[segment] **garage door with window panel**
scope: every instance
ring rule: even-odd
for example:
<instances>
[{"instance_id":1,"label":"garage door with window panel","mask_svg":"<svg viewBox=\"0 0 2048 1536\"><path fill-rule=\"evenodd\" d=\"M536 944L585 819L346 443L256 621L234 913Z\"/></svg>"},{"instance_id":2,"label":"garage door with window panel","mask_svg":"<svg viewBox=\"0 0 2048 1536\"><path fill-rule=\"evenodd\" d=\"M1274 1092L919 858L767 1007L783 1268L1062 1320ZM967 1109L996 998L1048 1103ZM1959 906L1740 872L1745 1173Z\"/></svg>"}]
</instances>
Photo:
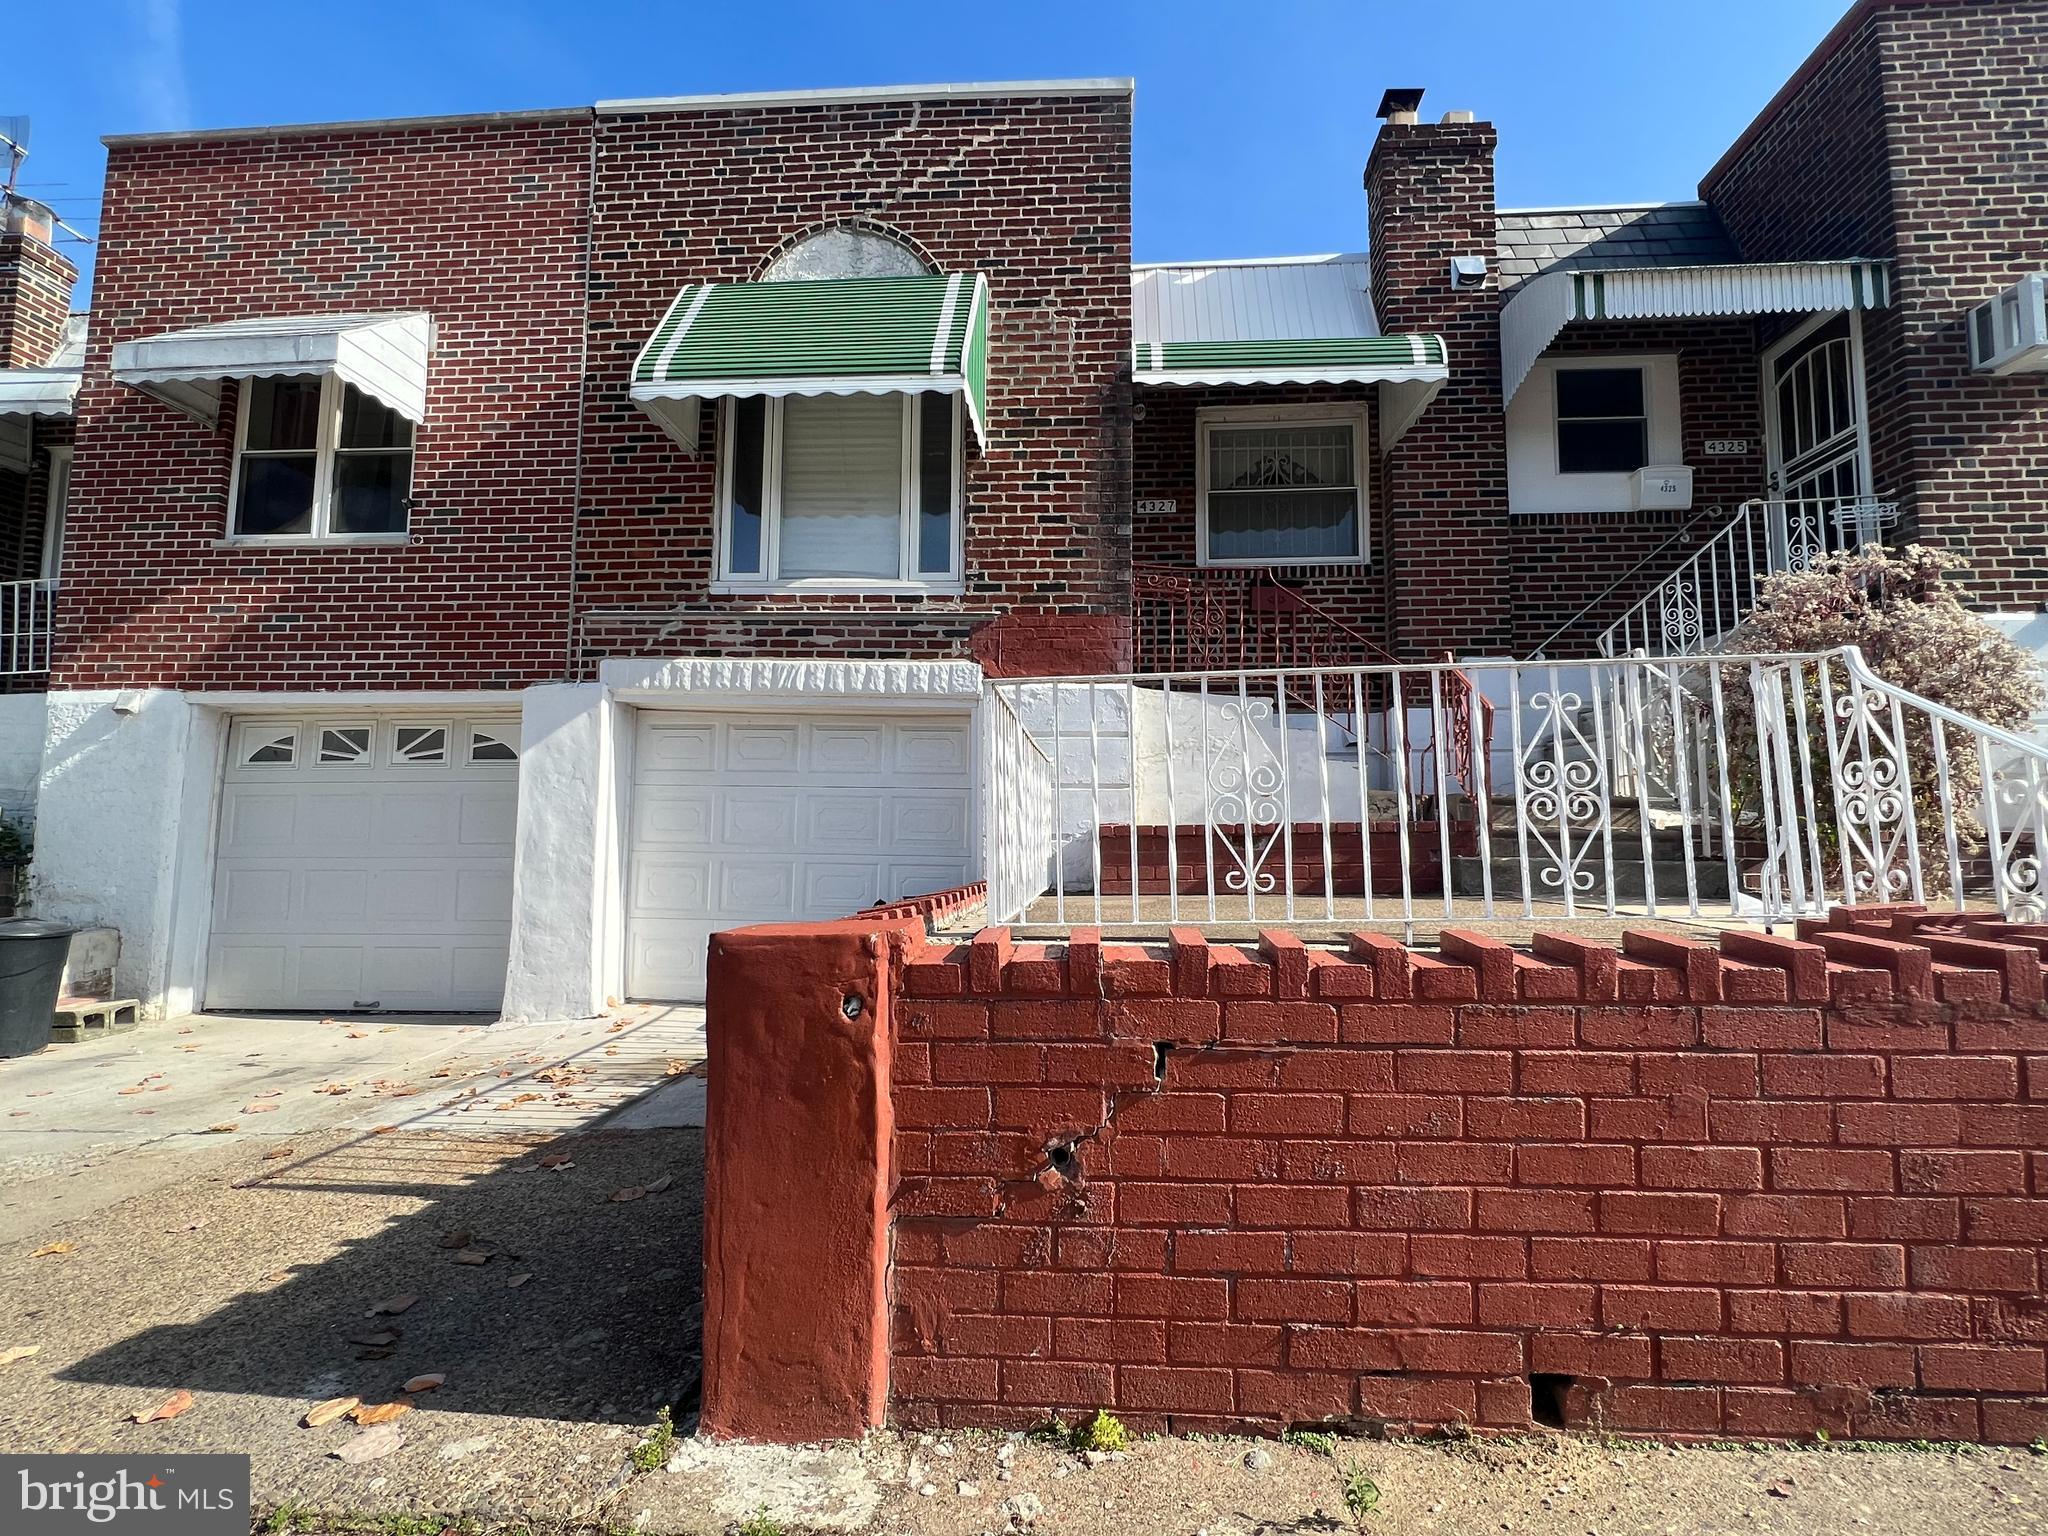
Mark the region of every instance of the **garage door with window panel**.
<instances>
[{"instance_id":1,"label":"garage door with window panel","mask_svg":"<svg viewBox=\"0 0 2048 1536\"><path fill-rule=\"evenodd\" d=\"M502 999L509 940L518 768L517 719L410 716L295 719L238 718L231 723L223 786L205 997L208 1008L304 1010L492 1010Z\"/></svg>"},{"instance_id":2,"label":"garage door with window panel","mask_svg":"<svg viewBox=\"0 0 2048 1536\"><path fill-rule=\"evenodd\" d=\"M642 712L634 754L627 926L627 991L632 998L694 1001L704 995L707 942L713 932L746 924L839 917L880 901L963 884L971 871L971 736L969 716L827 716Z\"/></svg>"}]
</instances>

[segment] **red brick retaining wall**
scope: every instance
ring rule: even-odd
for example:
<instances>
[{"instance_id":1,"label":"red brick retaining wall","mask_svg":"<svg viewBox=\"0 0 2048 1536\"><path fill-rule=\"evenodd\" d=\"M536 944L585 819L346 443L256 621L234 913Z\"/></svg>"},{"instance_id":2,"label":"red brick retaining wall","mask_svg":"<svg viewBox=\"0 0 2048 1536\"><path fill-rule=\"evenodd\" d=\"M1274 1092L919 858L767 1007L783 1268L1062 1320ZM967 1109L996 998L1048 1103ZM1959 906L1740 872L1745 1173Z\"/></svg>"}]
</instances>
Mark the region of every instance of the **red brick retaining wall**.
<instances>
[{"instance_id":1,"label":"red brick retaining wall","mask_svg":"<svg viewBox=\"0 0 2048 1536\"><path fill-rule=\"evenodd\" d=\"M1553 934L1520 949L1455 929L1431 952L1360 934L1338 950L1275 932L1242 947L1179 929L1162 945L1014 943L1004 929L935 943L926 924L971 913L982 892L967 887L839 923L764 927L715 936L711 954L705 1423L720 1432L786 1441L855 1434L887 1413L904 1424L1017 1425L1108 1406L1134 1427L1184 1431L1340 1422L1384 1428L1579 1426L1680 1436L1954 1438L2026 1443L2048 1432L2040 1262L2048 1245L2048 929L1892 908L1846 909L1790 938L1731 932L1711 944L1642 931L1616 948Z\"/></svg>"},{"instance_id":2,"label":"red brick retaining wall","mask_svg":"<svg viewBox=\"0 0 2048 1536\"><path fill-rule=\"evenodd\" d=\"M1011 1425L1108 1406L1136 1427L1189 1430L1355 1420L1401 1428L1558 1424L1688 1435L1932 1437L2029 1442L2048 1429L2039 1264L2048 1229L2048 1025L2040 1003L2048 930L1863 909L1797 940L1731 933L1717 947L1639 933L1616 950L1556 936L1519 951L1474 934L1446 934L1441 955L1361 935L1342 956L1275 933L1253 949L1209 944L1189 930L1158 946L1012 944L1000 930L954 948L909 948L896 1001L892 1413L904 1423Z\"/></svg>"}]
</instances>

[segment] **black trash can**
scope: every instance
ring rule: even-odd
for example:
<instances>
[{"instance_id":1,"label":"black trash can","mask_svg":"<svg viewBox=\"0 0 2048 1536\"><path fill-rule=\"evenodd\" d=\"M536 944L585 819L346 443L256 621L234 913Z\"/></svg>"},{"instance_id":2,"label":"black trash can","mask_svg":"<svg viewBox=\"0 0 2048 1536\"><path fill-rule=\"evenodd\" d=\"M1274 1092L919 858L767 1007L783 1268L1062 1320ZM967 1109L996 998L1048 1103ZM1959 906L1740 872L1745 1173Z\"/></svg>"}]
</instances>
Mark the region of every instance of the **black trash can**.
<instances>
[{"instance_id":1,"label":"black trash can","mask_svg":"<svg viewBox=\"0 0 2048 1536\"><path fill-rule=\"evenodd\" d=\"M0 1057L28 1055L49 1043L70 939L77 929L67 924L33 919L17 919L0 922Z\"/></svg>"}]
</instances>

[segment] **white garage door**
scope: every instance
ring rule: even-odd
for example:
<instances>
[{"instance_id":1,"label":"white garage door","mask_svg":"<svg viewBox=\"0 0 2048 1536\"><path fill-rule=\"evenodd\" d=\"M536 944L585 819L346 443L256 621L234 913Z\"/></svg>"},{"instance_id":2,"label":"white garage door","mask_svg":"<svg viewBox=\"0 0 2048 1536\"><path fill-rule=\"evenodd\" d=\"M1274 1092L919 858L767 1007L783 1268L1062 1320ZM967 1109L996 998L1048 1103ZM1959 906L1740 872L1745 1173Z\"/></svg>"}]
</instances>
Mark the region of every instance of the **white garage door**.
<instances>
[{"instance_id":1,"label":"white garage door","mask_svg":"<svg viewBox=\"0 0 2048 1536\"><path fill-rule=\"evenodd\" d=\"M711 932L752 923L841 917L879 901L946 888L968 879L972 830L970 810L971 736L968 716L714 715L642 712L635 751L628 909L627 993L637 999L696 1000L704 995L707 941Z\"/></svg>"},{"instance_id":2,"label":"white garage door","mask_svg":"<svg viewBox=\"0 0 2048 1536\"><path fill-rule=\"evenodd\" d=\"M235 719L223 787L205 1003L213 1009L490 1010L501 1002L508 948L517 789L518 722L514 719L356 716L311 720Z\"/></svg>"}]
</instances>

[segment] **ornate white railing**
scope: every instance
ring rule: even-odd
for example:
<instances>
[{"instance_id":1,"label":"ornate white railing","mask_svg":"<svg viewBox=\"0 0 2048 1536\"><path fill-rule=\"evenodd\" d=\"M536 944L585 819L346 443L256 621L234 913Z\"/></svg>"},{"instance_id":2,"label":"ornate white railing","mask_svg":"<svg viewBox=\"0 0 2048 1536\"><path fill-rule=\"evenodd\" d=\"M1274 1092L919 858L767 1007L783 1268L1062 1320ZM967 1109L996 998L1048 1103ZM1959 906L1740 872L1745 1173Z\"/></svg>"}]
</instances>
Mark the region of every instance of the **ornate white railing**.
<instances>
[{"instance_id":1,"label":"ornate white railing","mask_svg":"<svg viewBox=\"0 0 2048 1536\"><path fill-rule=\"evenodd\" d=\"M1869 498L1754 501L1744 503L1696 552L1657 583L1599 635L1596 646L1601 655L1647 654L1685 657L1713 649L1756 608L1764 577L1781 572L1807 569L1823 555L1881 540L1897 516L1894 504Z\"/></svg>"},{"instance_id":2,"label":"ornate white railing","mask_svg":"<svg viewBox=\"0 0 2048 1536\"><path fill-rule=\"evenodd\" d=\"M1819 912L1837 900L1943 900L2033 919L2044 911L2041 851L2048 846L2048 749L1884 683L1848 648L1819 654L1602 657L1576 661L1169 674L995 681L990 816L992 921L1155 930L1176 922L1472 921L1668 914L1771 920ZM1455 760L1446 747L1456 725L1486 741L1477 715L1491 701L1492 743L1440 782L1419 770ZM1332 720L1368 717L1391 712L1386 758L1358 752Z\"/></svg>"},{"instance_id":3,"label":"ornate white railing","mask_svg":"<svg viewBox=\"0 0 2048 1536\"><path fill-rule=\"evenodd\" d=\"M0 582L0 676L40 675L49 671L57 583L53 579Z\"/></svg>"}]
</instances>

